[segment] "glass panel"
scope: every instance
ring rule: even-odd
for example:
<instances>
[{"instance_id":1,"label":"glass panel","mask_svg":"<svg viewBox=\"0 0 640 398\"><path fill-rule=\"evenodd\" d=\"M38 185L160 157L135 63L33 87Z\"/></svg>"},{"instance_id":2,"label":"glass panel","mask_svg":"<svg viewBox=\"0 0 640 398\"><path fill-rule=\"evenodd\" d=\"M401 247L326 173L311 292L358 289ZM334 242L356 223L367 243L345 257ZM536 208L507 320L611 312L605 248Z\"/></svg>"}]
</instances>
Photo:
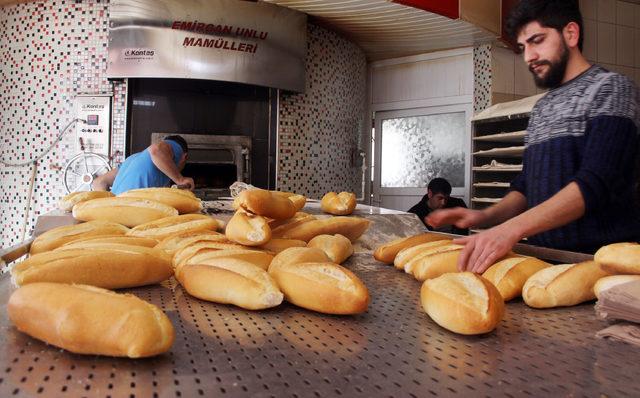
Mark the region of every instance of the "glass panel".
<instances>
[{"instance_id":1,"label":"glass panel","mask_svg":"<svg viewBox=\"0 0 640 398\"><path fill-rule=\"evenodd\" d=\"M465 155L464 151L465 137L465 112L460 112L388 119L382 120L381 187L426 187L431 179L438 177L446 178L453 187L464 187L465 165Z\"/></svg>"}]
</instances>

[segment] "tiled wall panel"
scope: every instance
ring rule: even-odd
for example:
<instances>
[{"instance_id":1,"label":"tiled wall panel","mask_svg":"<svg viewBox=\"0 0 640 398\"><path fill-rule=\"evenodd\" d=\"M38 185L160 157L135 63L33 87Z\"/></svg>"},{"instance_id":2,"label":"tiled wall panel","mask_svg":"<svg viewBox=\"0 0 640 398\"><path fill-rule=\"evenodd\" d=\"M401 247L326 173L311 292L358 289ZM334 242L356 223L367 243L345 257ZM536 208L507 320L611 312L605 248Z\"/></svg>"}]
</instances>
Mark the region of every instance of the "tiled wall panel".
<instances>
[{"instance_id":1,"label":"tiled wall panel","mask_svg":"<svg viewBox=\"0 0 640 398\"><path fill-rule=\"evenodd\" d=\"M474 47L473 51L474 73L474 113L479 113L491 105L492 77L491 46L490 44L484 44Z\"/></svg>"}]
</instances>

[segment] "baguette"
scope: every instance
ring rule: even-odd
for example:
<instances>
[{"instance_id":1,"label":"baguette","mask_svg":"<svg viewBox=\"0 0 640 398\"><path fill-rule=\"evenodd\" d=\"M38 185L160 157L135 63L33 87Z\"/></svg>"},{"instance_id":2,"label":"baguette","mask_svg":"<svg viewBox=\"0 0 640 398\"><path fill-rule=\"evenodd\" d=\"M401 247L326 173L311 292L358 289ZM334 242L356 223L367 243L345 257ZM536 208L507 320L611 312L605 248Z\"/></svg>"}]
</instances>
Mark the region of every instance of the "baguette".
<instances>
[{"instance_id":1,"label":"baguette","mask_svg":"<svg viewBox=\"0 0 640 398\"><path fill-rule=\"evenodd\" d=\"M166 238L180 233L184 233L204 231L214 231L220 227L220 223L215 219L207 215L199 214L185 214L176 216L168 217L142 224L135 227L130 230L127 235L153 238L158 240L162 240Z\"/></svg>"},{"instance_id":2,"label":"baguette","mask_svg":"<svg viewBox=\"0 0 640 398\"><path fill-rule=\"evenodd\" d=\"M366 311L370 300L367 288L357 276L347 269L339 265L328 262L306 262L293 264L280 264L275 267L271 266L268 271L280 288L286 300L293 304L303 308L327 314L345 315L362 313Z\"/></svg>"},{"instance_id":3,"label":"baguette","mask_svg":"<svg viewBox=\"0 0 640 398\"><path fill-rule=\"evenodd\" d=\"M327 213L334 215L343 216L351 214L356 209L356 197L354 193L346 192L340 192L339 194L335 192L326 193L321 200L321 210Z\"/></svg>"},{"instance_id":4,"label":"baguette","mask_svg":"<svg viewBox=\"0 0 640 398\"><path fill-rule=\"evenodd\" d=\"M222 259L235 259L250 263L255 265L266 271L275 256L266 252L254 250L242 249L228 249L226 250L202 251L187 258L182 262L185 264L192 264L215 265Z\"/></svg>"},{"instance_id":5,"label":"baguette","mask_svg":"<svg viewBox=\"0 0 640 398\"><path fill-rule=\"evenodd\" d=\"M90 200L76 204L72 212L74 218L81 221L104 220L119 223L128 227L132 227L163 218L178 215L178 211L174 208L161 203L145 199L120 197L115 197L111 198L103 198Z\"/></svg>"},{"instance_id":6,"label":"baguette","mask_svg":"<svg viewBox=\"0 0 640 398\"><path fill-rule=\"evenodd\" d=\"M409 261L405 266L405 272L412 274L417 280L422 281L435 278L447 273L454 273L458 272L457 265L458 258L464 246L455 244L450 244L429 249L419 254Z\"/></svg>"},{"instance_id":7,"label":"baguette","mask_svg":"<svg viewBox=\"0 0 640 398\"><path fill-rule=\"evenodd\" d=\"M30 249L30 254L36 254L52 250L65 244L80 239L99 236L114 235L123 235L130 230L123 225L111 222L101 221L91 221L85 223L63 226L49 230L37 237L32 243Z\"/></svg>"},{"instance_id":8,"label":"baguette","mask_svg":"<svg viewBox=\"0 0 640 398\"><path fill-rule=\"evenodd\" d=\"M287 199L291 201L293 204L296 212L298 212L303 209L306 203L307 198L305 196L297 194L295 194L287 197Z\"/></svg>"},{"instance_id":9,"label":"baguette","mask_svg":"<svg viewBox=\"0 0 640 398\"><path fill-rule=\"evenodd\" d=\"M173 260L172 263L174 268L179 264L184 262L195 255L208 252L213 252L223 250L237 250L246 249L246 247L235 243L227 242L204 241L195 243L177 250L173 256Z\"/></svg>"},{"instance_id":10,"label":"baguette","mask_svg":"<svg viewBox=\"0 0 640 398\"><path fill-rule=\"evenodd\" d=\"M280 266L293 265L301 263L312 262L322 263L331 261L324 251L317 248L305 247L296 247L287 249L276 255L273 259L269 268L269 272Z\"/></svg>"},{"instance_id":11,"label":"baguette","mask_svg":"<svg viewBox=\"0 0 640 398\"><path fill-rule=\"evenodd\" d=\"M297 212L294 217L286 220L270 220L269 225L272 230L272 236L279 238L291 229L301 224L312 220L316 220L315 216L302 212Z\"/></svg>"},{"instance_id":12,"label":"baguette","mask_svg":"<svg viewBox=\"0 0 640 398\"><path fill-rule=\"evenodd\" d=\"M551 308L563 306L571 306L595 299L594 286L598 279L608 275L595 261L588 261L583 263L557 265L540 270L529 278L524 285L522 295L526 304L534 308Z\"/></svg>"},{"instance_id":13,"label":"baguette","mask_svg":"<svg viewBox=\"0 0 640 398\"><path fill-rule=\"evenodd\" d=\"M602 247L595 253L594 260L601 265L602 268L609 273L614 274L640 274L640 244L624 242L622 243L616 243L608 245Z\"/></svg>"},{"instance_id":14,"label":"baguette","mask_svg":"<svg viewBox=\"0 0 640 398\"><path fill-rule=\"evenodd\" d=\"M250 213L273 219L288 219L294 216L297 210L293 202L285 196L277 194L271 191L260 189L253 189L243 191L238 195L236 204L238 208Z\"/></svg>"},{"instance_id":15,"label":"baguette","mask_svg":"<svg viewBox=\"0 0 640 398\"><path fill-rule=\"evenodd\" d=\"M72 249L47 252L34 255L22 262L15 265L11 271L13 282L18 286L39 282L48 282L84 284L110 289L128 288L158 283L167 279L172 275L171 258L162 251L146 247L111 243L88 249Z\"/></svg>"},{"instance_id":16,"label":"baguette","mask_svg":"<svg viewBox=\"0 0 640 398\"><path fill-rule=\"evenodd\" d=\"M451 244L451 239L445 239L421 244L405 248L399 251L394 260L394 265L396 269L404 270L407 263L419 254L426 251L436 247L445 246Z\"/></svg>"},{"instance_id":17,"label":"baguette","mask_svg":"<svg viewBox=\"0 0 640 398\"><path fill-rule=\"evenodd\" d=\"M482 277L470 272L444 274L438 278L426 280L423 284L421 290L421 302L424 310L438 325L455 333L467 335L473 335L487 333L495 329L504 316L505 308L504 302L497 289L492 284Z\"/></svg>"},{"instance_id":18,"label":"baguette","mask_svg":"<svg viewBox=\"0 0 640 398\"><path fill-rule=\"evenodd\" d=\"M597 299L600 299L602 292L611 288L618 285L636 281L640 281L640 275L614 275L610 276L606 276L600 279L595 283L594 288L594 293Z\"/></svg>"},{"instance_id":19,"label":"baguette","mask_svg":"<svg viewBox=\"0 0 640 398\"><path fill-rule=\"evenodd\" d=\"M135 358L154 356L168 351L172 346L175 336L173 326L165 314L158 308L130 294L120 294L93 286L50 283L34 283L20 288L11 295L7 307L8 317L20 331L47 343L74 353Z\"/></svg>"},{"instance_id":20,"label":"baguette","mask_svg":"<svg viewBox=\"0 0 640 398\"><path fill-rule=\"evenodd\" d=\"M261 216L246 213L242 211L237 211L229 221L226 227L225 234L228 240L248 246L259 246L268 242L272 238L271 230L266 220Z\"/></svg>"},{"instance_id":21,"label":"baguette","mask_svg":"<svg viewBox=\"0 0 640 398\"><path fill-rule=\"evenodd\" d=\"M73 207L78 203L93 199L102 198L113 197L115 195L108 191L85 191L81 192L74 192L67 195L61 198L58 203L58 208L62 210L67 212L71 212Z\"/></svg>"},{"instance_id":22,"label":"baguette","mask_svg":"<svg viewBox=\"0 0 640 398\"><path fill-rule=\"evenodd\" d=\"M521 296L523 287L528 278L537 272L552 265L532 257L511 257L502 260L494 264L485 271L482 276L494 285L499 291L505 302L517 297Z\"/></svg>"},{"instance_id":23,"label":"baguette","mask_svg":"<svg viewBox=\"0 0 640 398\"><path fill-rule=\"evenodd\" d=\"M330 235L341 234L346 237L352 242L358 239L369 227L370 221L366 219L357 217L331 217L327 218L311 220L300 223L287 230L280 236L273 237L300 240L307 242L316 236L324 234Z\"/></svg>"},{"instance_id":24,"label":"baguette","mask_svg":"<svg viewBox=\"0 0 640 398\"><path fill-rule=\"evenodd\" d=\"M435 241L450 240L450 239L440 234L430 232L412 236L397 239L382 245L375 249L374 254L375 259L386 264L393 264L396 256L401 250L421 244Z\"/></svg>"},{"instance_id":25,"label":"baguette","mask_svg":"<svg viewBox=\"0 0 640 398\"><path fill-rule=\"evenodd\" d=\"M245 309L256 310L270 308L281 304L283 295L267 272L252 263L232 258L219 258L214 265L194 264L181 264L176 269L176 278L189 294L200 299L225 304L232 304Z\"/></svg>"},{"instance_id":26,"label":"baguette","mask_svg":"<svg viewBox=\"0 0 640 398\"><path fill-rule=\"evenodd\" d=\"M113 243L140 246L151 248L155 247L158 243L158 241L154 239L142 237L125 236L115 235L107 235L105 236L91 237L79 239L73 241L65 244L53 250L65 250L79 248L99 248L104 244L109 244Z\"/></svg>"},{"instance_id":27,"label":"baguette","mask_svg":"<svg viewBox=\"0 0 640 398\"><path fill-rule=\"evenodd\" d=\"M122 193L117 196L122 197L126 197L147 199L167 205L176 209L179 214L192 213L196 213L202 210L202 201L194 195L191 191L173 188L143 188L141 189L133 189Z\"/></svg>"},{"instance_id":28,"label":"baguette","mask_svg":"<svg viewBox=\"0 0 640 398\"><path fill-rule=\"evenodd\" d=\"M185 247L202 242L212 242L231 243L227 240L225 235L215 231L198 231L194 232L183 232L168 237L160 241L156 247L158 249L163 250L172 256L179 250Z\"/></svg>"},{"instance_id":29,"label":"baguette","mask_svg":"<svg viewBox=\"0 0 640 398\"><path fill-rule=\"evenodd\" d=\"M310 240L307 246L313 248L318 248L325 252L331 261L332 263L341 264L349 257L353 254L354 250L350 240L339 234L334 235L319 235Z\"/></svg>"},{"instance_id":30,"label":"baguette","mask_svg":"<svg viewBox=\"0 0 640 398\"><path fill-rule=\"evenodd\" d=\"M273 238L268 242L258 247L258 248L272 252L277 254L289 248L294 247L306 247L307 243L301 240L285 239Z\"/></svg>"}]
</instances>

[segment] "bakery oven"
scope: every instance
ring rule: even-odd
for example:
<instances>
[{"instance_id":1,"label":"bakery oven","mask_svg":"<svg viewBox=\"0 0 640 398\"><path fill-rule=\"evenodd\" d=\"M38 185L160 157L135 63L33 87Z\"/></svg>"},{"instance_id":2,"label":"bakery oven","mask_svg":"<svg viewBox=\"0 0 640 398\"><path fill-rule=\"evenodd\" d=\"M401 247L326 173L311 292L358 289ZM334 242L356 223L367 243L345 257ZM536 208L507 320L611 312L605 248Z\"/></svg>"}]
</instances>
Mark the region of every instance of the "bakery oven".
<instances>
[{"instance_id":1,"label":"bakery oven","mask_svg":"<svg viewBox=\"0 0 640 398\"><path fill-rule=\"evenodd\" d=\"M185 134L178 132L170 133L152 133L151 138L151 143L155 143L170 135L179 134L187 141L189 148L189 153L183 174L194 179L196 195L204 200L210 200L224 196L229 196L229 186L236 181L251 183L252 179L251 173L252 137L243 136L208 134Z\"/></svg>"}]
</instances>

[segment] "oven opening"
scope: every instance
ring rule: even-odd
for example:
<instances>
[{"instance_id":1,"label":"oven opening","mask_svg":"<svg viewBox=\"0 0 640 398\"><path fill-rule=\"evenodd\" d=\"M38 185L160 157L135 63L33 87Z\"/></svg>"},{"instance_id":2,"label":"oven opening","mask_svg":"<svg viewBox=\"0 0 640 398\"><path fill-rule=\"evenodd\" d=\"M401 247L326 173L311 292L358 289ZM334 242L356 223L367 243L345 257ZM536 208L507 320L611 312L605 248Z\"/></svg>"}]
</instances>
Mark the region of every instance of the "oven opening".
<instances>
[{"instance_id":1,"label":"oven opening","mask_svg":"<svg viewBox=\"0 0 640 398\"><path fill-rule=\"evenodd\" d=\"M235 164L221 163L209 163L187 162L183 171L182 172L183 175L188 176L194 179L195 189L209 188L210 189L226 189L237 180L237 167Z\"/></svg>"}]
</instances>

